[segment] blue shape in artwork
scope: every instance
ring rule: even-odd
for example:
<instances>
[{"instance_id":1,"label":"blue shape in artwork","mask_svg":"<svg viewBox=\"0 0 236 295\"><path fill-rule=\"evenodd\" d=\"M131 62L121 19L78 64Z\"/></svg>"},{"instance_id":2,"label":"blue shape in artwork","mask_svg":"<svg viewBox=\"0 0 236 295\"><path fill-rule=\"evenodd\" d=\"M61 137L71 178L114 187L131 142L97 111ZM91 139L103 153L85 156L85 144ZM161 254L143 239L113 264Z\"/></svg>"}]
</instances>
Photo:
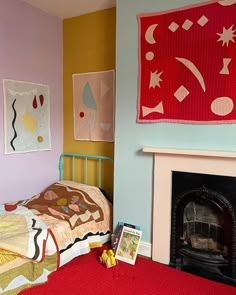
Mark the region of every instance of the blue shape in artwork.
<instances>
[{"instance_id":1,"label":"blue shape in artwork","mask_svg":"<svg viewBox=\"0 0 236 295\"><path fill-rule=\"evenodd\" d=\"M95 109L96 111L97 107L94 97L93 96L93 94L91 88L89 84L89 82L87 82L84 88L83 93L83 102L88 108Z\"/></svg>"}]
</instances>

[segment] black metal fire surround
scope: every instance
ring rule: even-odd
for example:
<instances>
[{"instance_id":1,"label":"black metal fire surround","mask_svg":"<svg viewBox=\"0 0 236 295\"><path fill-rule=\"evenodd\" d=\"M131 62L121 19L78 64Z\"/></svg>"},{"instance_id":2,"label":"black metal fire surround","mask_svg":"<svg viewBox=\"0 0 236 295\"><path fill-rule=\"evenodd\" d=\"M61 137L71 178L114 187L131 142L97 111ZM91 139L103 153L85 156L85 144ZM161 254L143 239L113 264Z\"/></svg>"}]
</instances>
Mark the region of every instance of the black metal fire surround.
<instances>
[{"instance_id":1,"label":"black metal fire surround","mask_svg":"<svg viewBox=\"0 0 236 295\"><path fill-rule=\"evenodd\" d=\"M173 172L172 183L172 201L171 224L171 237L170 260L170 265L176 268L202 276L214 280L236 286L236 195L236 179L233 177L229 177L179 172ZM223 219L223 227L219 234L215 234L215 227L207 231L212 231L218 238L211 238L211 242L218 239L215 243L218 244L219 240L224 244L218 249L203 249L200 247L195 247L184 238L186 226L184 222L184 216L186 208L191 202L208 207L219 213L221 219ZM204 227L197 220L196 227Z\"/></svg>"}]
</instances>

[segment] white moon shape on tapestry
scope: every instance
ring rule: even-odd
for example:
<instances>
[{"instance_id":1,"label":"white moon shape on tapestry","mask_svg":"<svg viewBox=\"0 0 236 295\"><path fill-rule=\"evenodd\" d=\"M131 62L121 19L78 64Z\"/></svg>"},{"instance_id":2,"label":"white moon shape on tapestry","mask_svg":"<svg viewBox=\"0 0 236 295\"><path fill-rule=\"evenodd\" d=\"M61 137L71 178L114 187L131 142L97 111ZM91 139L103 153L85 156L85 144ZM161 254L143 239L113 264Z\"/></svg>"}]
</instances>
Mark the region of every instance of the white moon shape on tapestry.
<instances>
[{"instance_id":1,"label":"white moon shape on tapestry","mask_svg":"<svg viewBox=\"0 0 236 295\"><path fill-rule=\"evenodd\" d=\"M218 97L212 102L211 107L212 112L217 115L221 116L225 116L231 113L234 107L234 104L231 98L227 97Z\"/></svg>"},{"instance_id":2,"label":"white moon shape on tapestry","mask_svg":"<svg viewBox=\"0 0 236 295\"><path fill-rule=\"evenodd\" d=\"M236 3L236 0L221 0L223 1L219 1L218 3L223 6L228 6L232 5Z\"/></svg>"},{"instance_id":3,"label":"white moon shape on tapestry","mask_svg":"<svg viewBox=\"0 0 236 295\"><path fill-rule=\"evenodd\" d=\"M153 34L154 34L154 31L158 24L152 24L151 27L150 25L146 31L145 36L145 40L150 44L154 44L156 43L156 39L155 41Z\"/></svg>"},{"instance_id":4,"label":"white moon shape on tapestry","mask_svg":"<svg viewBox=\"0 0 236 295\"><path fill-rule=\"evenodd\" d=\"M175 57L178 61L179 61L185 66L189 69L199 82L204 92L206 92L206 88L203 76L202 75L195 65L189 60L185 58Z\"/></svg>"}]
</instances>

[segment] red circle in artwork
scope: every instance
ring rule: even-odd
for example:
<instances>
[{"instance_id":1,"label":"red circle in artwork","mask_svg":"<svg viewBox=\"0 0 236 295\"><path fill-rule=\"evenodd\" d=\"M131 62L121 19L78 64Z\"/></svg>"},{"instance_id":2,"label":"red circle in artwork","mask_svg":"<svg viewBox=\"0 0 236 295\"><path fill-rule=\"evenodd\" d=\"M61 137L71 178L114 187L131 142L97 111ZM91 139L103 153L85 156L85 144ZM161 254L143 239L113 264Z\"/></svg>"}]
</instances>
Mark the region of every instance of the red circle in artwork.
<instances>
[{"instance_id":1,"label":"red circle in artwork","mask_svg":"<svg viewBox=\"0 0 236 295\"><path fill-rule=\"evenodd\" d=\"M83 118L84 116L84 112L80 112L80 117Z\"/></svg>"}]
</instances>

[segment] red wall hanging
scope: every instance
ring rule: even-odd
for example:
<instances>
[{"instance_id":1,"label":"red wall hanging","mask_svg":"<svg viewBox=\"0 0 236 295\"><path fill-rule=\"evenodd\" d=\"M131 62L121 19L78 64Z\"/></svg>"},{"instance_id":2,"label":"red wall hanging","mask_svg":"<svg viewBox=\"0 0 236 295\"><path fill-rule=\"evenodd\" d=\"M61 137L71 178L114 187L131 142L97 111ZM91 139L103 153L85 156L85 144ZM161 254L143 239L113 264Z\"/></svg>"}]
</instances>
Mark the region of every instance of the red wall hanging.
<instances>
[{"instance_id":1,"label":"red wall hanging","mask_svg":"<svg viewBox=\"0 0 236 295\"><path fill-rule=\"evenodd\" d=\"M236 123L236 5L236 0L225 0L216 2L209 2L199 5L185 7L178 10L159 13L145 14L138 15L139 35L139 70L138 109L137 122L169 122L203 124Z\"/></svg>"}]
</instances>

